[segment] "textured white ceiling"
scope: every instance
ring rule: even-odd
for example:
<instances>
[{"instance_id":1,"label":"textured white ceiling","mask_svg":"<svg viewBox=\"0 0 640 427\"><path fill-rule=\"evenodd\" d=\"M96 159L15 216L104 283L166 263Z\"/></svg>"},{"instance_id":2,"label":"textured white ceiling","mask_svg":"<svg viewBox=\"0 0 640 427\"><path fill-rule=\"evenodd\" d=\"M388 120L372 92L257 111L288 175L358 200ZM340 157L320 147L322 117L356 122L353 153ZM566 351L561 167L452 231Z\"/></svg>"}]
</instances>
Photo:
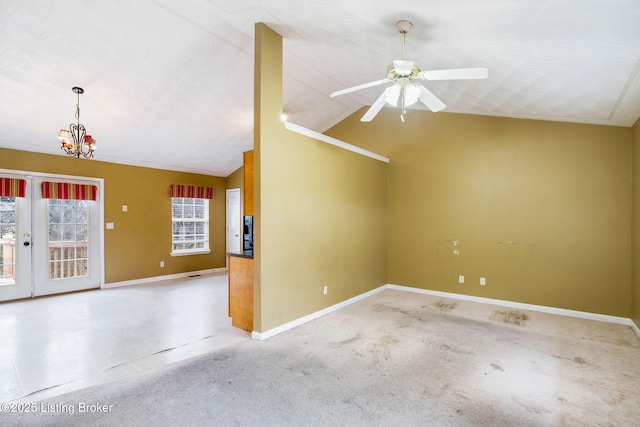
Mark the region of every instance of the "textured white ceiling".
<instances>
[{"instance_id":1,"label":"textured white ceiling","mask_svg":"<svg viewBox=\"0 0 640 427\"><path fill-rule=\"evenodd\" d=\"M489 68L488 80L427 82L427 87L447 104L446 112L466 113L631 127L640 115L640 2L636 0L489 0L437 0L427 1L339 0L179 0L0 0L0 146L62 155L55 135L74 120L76 98L70 88L80 86L86 90L80 99L81 121L99 144L98 160L225 176L241 165L243 151L253 148L253 35L255 22L264 22L284 36L284 104L291 122L322 132L376 98L383 88L373 88L330 99L330 92L385 77L388 64L402 55L402 39L394 24L399 19L410 19L415 25L407 37L407 55L424 70L483 66Z\"/></svg>"}]
</instances>

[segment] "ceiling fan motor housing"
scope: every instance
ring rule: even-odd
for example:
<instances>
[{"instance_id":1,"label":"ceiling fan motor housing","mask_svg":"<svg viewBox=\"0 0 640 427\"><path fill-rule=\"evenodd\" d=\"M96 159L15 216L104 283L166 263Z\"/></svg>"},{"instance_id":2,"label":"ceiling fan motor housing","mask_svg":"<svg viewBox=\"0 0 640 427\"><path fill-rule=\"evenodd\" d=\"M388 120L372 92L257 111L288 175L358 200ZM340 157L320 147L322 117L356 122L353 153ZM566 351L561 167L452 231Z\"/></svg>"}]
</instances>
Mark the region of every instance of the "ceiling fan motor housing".
<instances>
[{"instance_id":1,"label":"ceiling fan motor housing","mask_svg":"<svg viewBox=\"0 0 640 427\"><path fill-rule=\"evenodd\" d=\"M418 77L421 70L416 66L415 66L413 61L407 60L394 60L390 69L387 74L387 78L391 80L395 81L399 78L405 78L412 79Z\"/></svg>"}]
</instances>

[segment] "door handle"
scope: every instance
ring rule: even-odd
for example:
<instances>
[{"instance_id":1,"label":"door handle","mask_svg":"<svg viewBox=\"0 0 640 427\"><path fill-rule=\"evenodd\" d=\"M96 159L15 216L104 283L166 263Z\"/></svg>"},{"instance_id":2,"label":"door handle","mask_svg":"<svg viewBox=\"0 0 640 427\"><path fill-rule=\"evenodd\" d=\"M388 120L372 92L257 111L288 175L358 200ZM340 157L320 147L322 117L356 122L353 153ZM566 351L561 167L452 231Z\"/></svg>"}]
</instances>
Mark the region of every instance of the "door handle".
<instances>
[{"instance_id":1,"label":"door handle","mask_svg":"<svg viewBox=\"0 0 640 427\"><path fill-rule=\"evenodd\" d=\"M26 241L22 244L25 246L29 246L30 244L30 242L28 241Z\"/></svg>"}]
</instances>

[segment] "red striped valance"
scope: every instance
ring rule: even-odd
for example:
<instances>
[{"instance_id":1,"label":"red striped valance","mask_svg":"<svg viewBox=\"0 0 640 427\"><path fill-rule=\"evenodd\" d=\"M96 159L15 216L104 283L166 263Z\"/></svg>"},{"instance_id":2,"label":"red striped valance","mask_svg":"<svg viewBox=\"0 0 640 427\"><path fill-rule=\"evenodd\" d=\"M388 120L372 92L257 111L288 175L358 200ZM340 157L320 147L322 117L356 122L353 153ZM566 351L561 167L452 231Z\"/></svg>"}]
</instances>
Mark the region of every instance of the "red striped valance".
<instances>
[{"instance_id":1,"label":"red striped valance","mask_svg":"<svg viewBox=\"0 0 640 427\"><path fill-rule=\"evenodd\" d=\"M66 199L79 200L96 200L97 192L97 187L92 185L86 185L66 183L50 182L42 182L42 197L45 198Z\"/></svg>"},{"instance_id":2,"label":"red striped valance","mask_svg":"<svg viewBox=\"0 0 640 427\"><path fill-rule=\"evenodd\" d=\"M26 187L26 180L14 178L0 178L0 196L13 197L25 197Z\"/></svg>"},{"instance_id":3,"label":"red striped valance","mask_svg":"<svg viewBox=\"0 0 640 427\"><path fill-rule=\"evenodd\" d=\"M208 187L193 186L187 185L174 184L170 186L170 197L198 198L207 199L214 199L214 188Z\"/></svg>"}]
</instances>

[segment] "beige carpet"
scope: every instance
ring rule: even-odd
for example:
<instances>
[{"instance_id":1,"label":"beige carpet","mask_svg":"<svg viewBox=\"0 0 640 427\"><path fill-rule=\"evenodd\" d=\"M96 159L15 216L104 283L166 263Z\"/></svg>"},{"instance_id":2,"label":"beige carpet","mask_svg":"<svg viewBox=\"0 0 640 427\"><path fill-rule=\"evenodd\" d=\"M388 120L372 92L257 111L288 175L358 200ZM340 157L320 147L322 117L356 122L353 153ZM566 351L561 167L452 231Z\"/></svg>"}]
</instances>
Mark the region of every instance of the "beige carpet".
<instances>
[{"instance_id":1,"label":"beige carpet","mask_svg":"<svg viewBox=\"0 0 640 427\"><path fill-rule=\"evenodd\" d=\"M246 342L161 368L154 369L113 382L34 403L34 413L0 414L1 425L56 425L73 426L188 425L299 426L303 425L422 426L640 426L640 341L629 327L391 290L387 290L264 342ZM85 412L93 407L107 412Z\"/></svg>"}]
</instances>

